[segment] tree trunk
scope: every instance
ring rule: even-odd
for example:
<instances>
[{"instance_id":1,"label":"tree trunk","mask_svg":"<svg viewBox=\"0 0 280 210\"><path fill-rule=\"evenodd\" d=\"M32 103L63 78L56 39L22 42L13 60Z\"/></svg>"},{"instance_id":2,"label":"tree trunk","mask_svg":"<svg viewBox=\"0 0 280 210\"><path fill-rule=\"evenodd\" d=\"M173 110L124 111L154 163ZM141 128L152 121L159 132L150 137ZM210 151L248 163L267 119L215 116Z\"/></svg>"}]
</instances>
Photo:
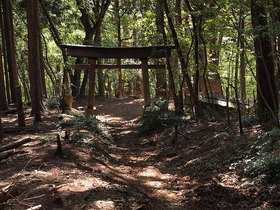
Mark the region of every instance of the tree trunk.
<instances>
[{"instance_id":1,"label":"tree trunk","mask_svg":"<svg viewBox=\"0 0 280 210\"><path fill-rule=\"evenodd\" d=\"M89 70L87 68L84 72L84 76L80 90L80 96L82 97L86 96L86 87L88 79L89 74Z\"/></svg>"},{"instance_id":2,"label":"tree trunk","mask_svg":"<svg viewBox=\"0 0 280 210\"><path fill-rule=\"evenodd\" d=\"M235 75L234 79L234 83L235 95L239 96L238 91L238 83L239 85L238 78L238 73L239 63L240 51L239 53L240 39L241 34L240 31L240 26L237 30L237 40L236 44L237 50L235 60L235 70L234 75ZM239 22L239 26L241 22L241 21L240 19ZM237 99L239 97L236 97L236 101Z\"/></svg>"},{"instance_id":3,"label":"tree trunk","mask_svg":"<svg viewBox=\"0 0 280 210\"><path fill-rule=\"evenodd\" d=\"M219 46L218 47L218 49L212 50L213 49L209 50L209 52L210 58L208 71L214 74L210 81L210 84L212 80L214 84L211 87L212 91L216 92L217 94L222 96L223 94L221 82L221 77L219 72L218 71L220 60L220 51L219 49L221 45L223 39L221 35L217 38L215 37L214 39L210 40L211 44Z\"/></svg>"},{"instance_id":4,"label":"tree trunk","mask_svg":"<svg viewBox=\"0 0 280 210\"><path fill-rule=\"evenodd\" d=\"M176 113L180 114L183 113L183 98L179 99L179 97L182 97L182 94L177 95L176 91L175 82L173 74L169 57L166 54L166 59L167 67L169 78L171 92L173 96L175 107ZM165 0L164 7L161 6L161 1L157 1L157 6L159 14L158 17L158 29L161 34L162 34L163 38L164 45L167 46L167 38L164 25L165 25L164 20L164 11L166 12L167 18L169 14L167 2ZM175 31L171 18L168 18L168 20L169 24L172 29L172 34L175 42L178 41L176 35L178 34L174 34ZM181 50L177 47L177 51L178 53L178 49ZM179 45L177 45L175 46L179 47Z\"/></svg>"},{"instance_id":5,"label":"tree trunk","mask_svg":"<svg viewBox=\"0 0 280 210\"><path fill-rule=\"evenodd\" d=\"M240 21L240 30L241 34L240 39L240 51L241 49L240 56L240 77L241 95L241 99L242 103L245 103L246 95L246 86L245 69L245 38L243 34L244 33L245 23L244 17L242 17Z\"/></svg>"},{"instance_id":6,"label":"tree trunk","mask_svg":"<svg viewBox=\"0 0 280 210\"><path fill-rule=\"evenodd\" d=\"M71 82L72 88L71 86L72 92L72 96L75 97L79 96L80 94L80 84L81 74L81 70L79 69L75 69L74 71L74 75ZM83 62L83 58L77 58L75 64L82 64Z\"/></svg>"},{"instance_id":7,"label":"tree trunk","mask_svg":"<svg viewBox=\"0 0 280 210\"><path fill-rule=\"evenodd\" d=\"M274 64L272 52L271 41L268 30L267 25L267 15L264 6L260 5L257 0L251 0L251 8L252 22L253 28L260 28L257 33L255 33L254 41L256 57L256 66L257 88L258 110L258 115L260 122L264 123L273 120L278 123L278 105L274 73Z\"/></svg>"},{"instance_id":8,"label":"tree trunk","mask_svg":"<svg viewBox=\"0 0 280 210\"><path fill-rule=\"evenodd\" d=\"M98 69L97 71L98 81L98 95L101 96L105 96L105 83L104 78L103 71L102 69Z\"/></svg>"},{"instance_id":9,"label":"tree trunk","mask_svg":"<svg viewBox=\"0 0 280 210\"><path fill-rule=\"evenodd\" d=\"M62 44L62 40L61 39L58 31L53 22L51 18L42 1L43 0L39 0L41 7L42 11L47 19L49 23L50 27L51 34L56 44L60 49L62 53L64 64L66 64L66 65L63 69L63 92L67 94L70 94L69 87L70 86L69 83L68 74L69 74L72 81L73 77L73 76L70 70L70 68L68 64L67 65L68 59L65 48L63 48L59 45Z\"/></svg>"},{"instance_id":10,"label":"tree trunk","mask_svg":"<svg viewBox=\"0 0 280 210\"><path fill-rule=\"evenodd\" d=\"M95 36L93 43L95 45L101 44L100 43L100 35L101 27L104 17L109 6L111 2L111 0L102 1L101 3L98 1L93 10L96 20L92 26L91 22L92 22L88 13L84 6L84 1L82 0L76 0L76 3L81 13L82 14L80 18L81 22L83 25L85 32L86 35L84 39L84 45L88 44L92 44L92 38L94 34ZM73 92L73 96L78 96L80 93L80 77L81 71L79 70L75 70L74 77L73 82L72 80L74 90ZM84 81L82 83L82 87L86 87L88 76L84 77ZM84 94L85 90L82 90L82 94Z\"/></svg>"},{"instance_id":11,"label":"tree trunk","mask_svg":"<svg viewBox=\"0 0 280 210\"><path fill-rule=\"evenodd\" d=\"M43 53L42 41L41 34L40 32L40 36L38 36L39 50L40 69L39 75L40 73L41 89L41 98L47 98L47 91L46 86L45 73L44 66L45 68ZM38 16L39 27L38 31L41 32L41 31L39 15Z\"/></svg>"},{"instance_id":12,"label":"tree trunk","mask_svg":"<svg viewBox=\"0 0 280 210\"><path fill-rule=\"evenodd\" d=\"M40 36L39 17L38 19L39 14L38 1L28 0L27 3L27 12L28 34L28 43L29 71L30 83L31 89L32 111L34 115L34 119L33 123L37 123L41 121L41 93L41 71L40 66L41 68L40 57L40 45L39 40Z\"/></svg>"},{"instance_id":13,"label":"tree trunk","mask_svg":"<svg viewBox=\"0 0 280 210\"><path fill-rule=\"evenodd\" d=\"M8 108L6 98L5 92L4 75L3 71L2 54L2 50L0 45L0 111L7 110Z\"/></svg>"},{"instance_id":14,"label":"tree trunk","mask_svg":"<svg viewBox=\"0 0 280 210\"><path fill-rule=\"evenodd\" d=\"M17 106L18 118L18 122L20 127L24 127L25 125L24 114L22 102L22 98L19 85L17 68L16 61L16 51L14 39L13 17L12 14L11 2L8 0L2 0L2 3L4 15L4 19L5 35L6 39L5 41L6 45L8 66L10 77L10 83L12 99L12 102L16 102Z\"/></svg>"},{"instance_id":15,"label":"tree trunk","mask_svg":"<svg viewBox=\"0 0 280 210\"><path fill-rule=\"evenodd\" d=\"M117 25L117 37L118 47L121 47L122 43L121 34L121 25L120 8L119 10L120 5L118 0L115 0L115 16L116 20L115 21ZM117 97L122 98L124 96L124 92L123 90L124 86L123 86L122 69L120 68L118 68L119 75L118 76L119 91L118 89L119 96ZM117 65L120 66L121 64L121 59L117 59Z\"/></svg>"},{"instance_id":16,"label":"tree trunk","mask_svg":"<svg viewBox=\"0 0 280 210\"><path fill-rule=\"evenodd\" d=\"M156 69L156 98L166 98L167 96L167 87L166 74L166 70L164 69ZM155 59L155 64L157 65L162 63L157 59ZM162 42L160 42L159 45L162 45Z\"/></svg>"},{"instance_id":17,"label":"tree trunk","mask_svg":"<svg viewBox=\"0 0 280 210\"><path fill-rule=\"evenodd\" d=\"M0 143L1 141L5 136L3 129L1 117L0 115Z\"/></svg>"},{"instance_id":18,"label":"tree trunk","mask_svg":"<svg viewBox=\"0 0 280 210\"><path fill-rule=\"evenodd\" d=\"M169 15L169 10L168 5L166 0L164 0L162 1L165 9L165 11L168 21L169 26L171 30L173 40L175 44L176 50L179 57L180 62L183 75L188 87L194 107L194 112L198 118L202 117L203 116L203 112L200 108L199 102L198 99L198 95L195 93L199 91L194 88L193 87L190 76L188 74L187 69L187 65L184 58L178 39L177 33L175 29L171 18Z\"/></svg>"},{"instance_id":19,"label":"tree trunk","mask_svg":"<svg viewBox=\"0 0 280 210\"><path fill-rule=\"evenodd\" d=\"M181 0L176 0L176 12L178 15L176 17L176 23L180 25L182 24L182 20L181 9Z\"/></svg>"},{"instance_id":20,"label":"tree trunk","mask_svg":"<svg viewBox=\"0 0 280 210\"><path fill-rule=\"evenodd\" d=\"M161 40L159 40L159 44L163 43L166 47L167 45L167 38L165 30L164 15L164 9L160 0L157 0L156 5L156 22L157 32L164 38ZM180 109L180 105L178 104L178 100L176 92L175 83L171 66L169 58L167 58L167 65L169 80L169 87L174 99L175 109L178 110Z\"/></svg>"},{"instance_id":21,"label":"tree trunk","mask_svg":"<svg viewBox=\"0 0 280 210\"><path fill-rule=\"evenodd\" d=\"M5 41L5 36L4 29L3 18L2 5L0 1L0 25L1 29L2 41L3 60L5 76L6 88L6 94L8 102L8 104L11 103L10 87L9 78L9 74L7 64L7 53Z\"/></svg>"},{"instance_id":22,"label":"tree trunk","mask_svg":"<svg viewBox=\"0 0 280 210\"><path fill-rule=\"evenodd\" d=\"M23 138L12 142L0 147L0 152L6 151L12 149L17 148L23 145L24 144L31 142L33 140L30 138Z\"/></svg>"},{"instance_id":23,"label":"tree trunk","mask_svg":"<svg viewBox=\"0 0 280 210\"><path fill-rule=\"evenodd\" d=\"M276 37L274 37L274 45L273 50L275 51L274 53L275 57L276 68L277 66L276 73L277 71L276 78L276 85L278 96L278 103L280 99L280 92L279 94L280 86L280 50L280 35L278 31L278 36ZM275 23L279 23L280 21L280 2L277 0L273 0L273 10L274 12L272 14L273 18L273 22ZM277 31L277 28L274 30Z\"/></svg>"},{"instance_id":24,"label":"tree trunk","mask_svg":"<svg viewBox=\"0 0 280 210\"><path fill-rule=\"evenodd\" d=\"M16 102L16 96L15 89L16 83L15 85L16 78L15 71L16 65L15 54L14 39L14 31L13 27L12 14L10 2L9 0L3 0L2 3L3 7L4 25L5 38L6 38L5 42L6 46L7 54L6 52L7 57L9 74L10 83L11 97L11 102L14 103Z\"/></svg>"}]
</instances>

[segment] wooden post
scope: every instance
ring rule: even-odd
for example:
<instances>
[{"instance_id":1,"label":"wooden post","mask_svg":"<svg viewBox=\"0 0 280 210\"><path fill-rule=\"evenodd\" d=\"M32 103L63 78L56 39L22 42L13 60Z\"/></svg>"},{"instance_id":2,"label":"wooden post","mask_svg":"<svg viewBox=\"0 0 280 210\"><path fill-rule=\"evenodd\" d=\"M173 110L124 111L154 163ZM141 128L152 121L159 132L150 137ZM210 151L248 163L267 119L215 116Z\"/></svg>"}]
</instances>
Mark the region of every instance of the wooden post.
<instances>
[{"instance_id":1,"label":"wooden post","mask_svg":"<svg viewBox=\"0 0 280 210\"><path fill-rule=\"evenodd\" d=\"M96 69L96 65L97 59L89 59L90 64L89 79L89 86L88 101L88 105L85 114L88 115L89 115L94 113L95 95L95 83Z\"/></svg>"},{"instance_id":2,"label":"wooden post","mask_svg":"<svg viewBox=\"0 0 280 210\"><path fill-rule=\"evenodd\" d=\"M148 67L148 60L146 59L141 59L142 73L143 81L142 85L143 83L144 100L144 112L146 108L146 107L150 106L151 102L150 97L150 90L149 86L150 86L149 82Z\"/></svg>"}]
</instances>

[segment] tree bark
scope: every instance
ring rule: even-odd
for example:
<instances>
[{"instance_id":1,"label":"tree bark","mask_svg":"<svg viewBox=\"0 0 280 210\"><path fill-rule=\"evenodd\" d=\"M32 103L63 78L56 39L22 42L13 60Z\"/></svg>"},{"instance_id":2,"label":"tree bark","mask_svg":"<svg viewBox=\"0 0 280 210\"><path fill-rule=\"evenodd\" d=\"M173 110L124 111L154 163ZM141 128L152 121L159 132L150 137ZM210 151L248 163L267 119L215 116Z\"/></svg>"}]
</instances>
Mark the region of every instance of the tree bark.
<instances>
[{"instance_id":1,"label":"tree bark","mask_svg":"<svg viewBox=\"0 0 280 210\"><path fill-rule=\"evenodd\" d=\"M40 18L38 14L38 31L40 32L40 36L38 36L39 50L39 54L40 68L40 72L39 72L41 84L41 98L47 98L46 80L45 77L45 67L43 53L42 41L41 34Z\"/></svg>"},{"instance_id":2,"label":"tree bark","mask_svg":"<svg viewBox=\"0 0 280 210\"><path fill-rule=\"evenodd\" d=\"M90 17L88 13L87 9L84 5L84 1L82 0L76 0L76 3L82 15L81 15L80 19L85 31L84 45L88 44L92 44L92 39L92 38L95 33L95 36L93 44L97 45L100 40L99 37L100 32L102 23L107 10L111 2L111 0L102 1L100 5L99 0L93 9L94 16L95 14L96 21L93 21ZM77 69L74 74L75 75L73 80L72 81L73 85L72 88L72 92L73 96L76 95L78 96L77 93L80 93L80 80L79 82L81 71ZM87 78L89 77L84 77L84 79L86 79L82 84L86 84L87 83Z\"/></svg>"},{"instance_id":3,"label":"tree bark","mask_svg":"<svg viewBox=\"0 0 280 210\"><path fill-rule=\"evenodd\" d=\"M193 88L193 86L191 82L191 79L187 71L187 65L184 58L182 51L182 50L179 43L177 34L173 24L172 20L169 15L169 10L168 5L166 0L163 0L163 4L165 9L165 11L168 21L169 26L171 30L173 40L175 44L176 50L179 57L180 62L183 75L184 78L188 87L191 97L192 103L193 101L194 111L195 115L199 118L203 116L203 112L199 105L198 96L196 93L198 92L196 88Z\"/></svg>"},{"instance_id":4,"label":"tree bark","mask_svg":"<svg viewBox=\"0 0 280 210\"><path fill-rule=\"evenodd\" d=\"M41 68L40 57L40 42L39 44L40 33L39 20L38 15L39 17L38 1L36 0L28 0L27 3L27 13L28 35L28 43L29 71L30 83L31 89L32 111L34 115L34 119L33 123L37 123L41 121L41 99L42 101L41 92L41 71L40 66Z\"/></svg>"},{"instance_id":5,"label":"tree bark","mask_svg":"<svg viewBox=\"0 0 280 210\"><path fill-rule=\"evenodd\" d=\"M33 140L30 138L23 138L25 139L20 139L16 141L10 143L0 147L0 152L6 151L12 149L17 148L24 144L31 142Z\"/></svg>"},{"instance_id":6,"label":"tree bark","mask_svg":"<svg viewBox=\"0 0 280 210\"><path fill-rule=\"evenodd\" d=\"M6 38L5 42L6 44L8 67L10 76L10 83L12 99L12 102L16 102L17 106L18 118L18 122L20 127L24 127L25 126L24 113L22 102L22 98L18 79L18 75L16 61L16 51L14 37L13 18L12 13L11 2L8 0L2 0L2 3L4 15L5 39Z\"/></svg>"},{"instance_id":7,"label":"tree bark","mask_svg":"<svg viewBox=\"0 0 280 210\"><path fill-rule=\"evenodd\" d=\"M278 36L275 36L274 39L274 43L275 41L273 48L274 52L274 56L277 69L276 67L276 70L277 74L276 75L276 85L278 96L278 103L280 100L280 92L279 94L280 86L280 35L278 31ZM280 2L277 0L273 0L273 11L275 12L272 12L273 22L275 23L279 23L280 21ZM274 30L277 31L277 29Z\"/></svg>"},{"instance_id":8,"label":"tree bark","mask_svg":"<svg viewBox=\"0 0 280 210\"><path fill-rule=\"evenodd\" d=\"M69 83L68 74L69 74L71 81L73 78L73 76L70 70L70 68L67 64L68 59L65 48L63 48L60 46L62 43L59 33L52 20L49 14L44 5L43 0L39 0L42 11L47 19L49 23L50 27L50 30L55 43L60 49L62 53L63 59L63 60L66 65L63 70L63 92L69 94Z\"/></svg>"},{"instance_id":9,"label":"tree bark","mask_svg":"<svg viewBox=\"0 0 280 210\"><path fill-rule=\"evenodd\" d=\"M15 103L16 101L16 97L15 88L16 84L15 84L17 79L15 73L16 63L15 56L14 37L14 33L11 7L10 2L11 1L5 0L2 1L3 10L4 22L5 41L7 53L7 57L10 83L11 93L11 102Z\"/></svg>"},{"instance_id":10,"label":"tree bark","mask_svg":"<svg viewBox=\"0 0 280 210\"><path fill-rule=\"evenodd\" d=\"M0 143L1 141L5 136L3 129L1 117L0 115Z\"/></svg>"},{"instance_id":11,"label":"tree bark","mask_svg":"<svg viewBox=\"0 0 280 210\"><path fill-rule=\"evenodd\" d=\"M162 2L159 0L157 0L156 5L156 23L157 31L161 36L162 34L163 43L166 47L167 45L167 38L165 30L164 15L164 7L162 6ZM173 73L171 68L170 59L167 57L166 56L167 67L169 79L169 85L171 92L173 96L175 107L176 110L179 110L179 112L183 111L181 106L180 106L178 102L178 98L176 92L175 83Z\"/></svg>"},{"instance_id":12,"label":"tree bark","mask_svg":"<svg viewBox=\"0 0 280 210\"><path fill-rule=\"evenodd\" d=\"M3 71L2 54L2 50L0 45L0 111L6 110L8 109L6 97L5 92L4 75Z\"/></svg>"},{"instance_id":13,"label":"tree bark","mask_svg":"<svg viewBox=\"0 0 280 210\"><path fill-rule=\"evenodd\" d=\"M241 49L240 56L240 77L241 95L241 99L242 103L245 103L246 95L246 86L245 69L245 38L243 34L244 33L245 23L244 17L242 17L240 21L240 30L241 34L240 39L240 51Z\"/></svg>"},{"instance_id":14,"label":"tree bark","mask_svg":"<svg viewBox=\"0 0 280 210\"><path fill-rule=\"evenodd\" d=\"M271 41L268 30L267 25L267 15L264 6L260 5L256 0L251 0L251 8L252 22L253 28L261 27L262 28L255 33L254 41L256 57L256 70L257 86L258 112L258 116L261 123L264 123L273 120L279 124L278 119L278 105L274 73L274 64L272 52Z\"/></svg>"},{"instance_id":15,"label":"tree bark","mask_svg":"<svg viewBox=\"0 0 280 210\"><path fill-rule=\"evenodd\" d=\"M5 36L4 29L3 18L2 5L0 2L0 23L2 39L2 44L3 60L5 76L6 90L7 99L8 104L11 103L10 87L9 78L9 74L7 64L7 53L5 41Z\"/></svg>"}]
</instances>

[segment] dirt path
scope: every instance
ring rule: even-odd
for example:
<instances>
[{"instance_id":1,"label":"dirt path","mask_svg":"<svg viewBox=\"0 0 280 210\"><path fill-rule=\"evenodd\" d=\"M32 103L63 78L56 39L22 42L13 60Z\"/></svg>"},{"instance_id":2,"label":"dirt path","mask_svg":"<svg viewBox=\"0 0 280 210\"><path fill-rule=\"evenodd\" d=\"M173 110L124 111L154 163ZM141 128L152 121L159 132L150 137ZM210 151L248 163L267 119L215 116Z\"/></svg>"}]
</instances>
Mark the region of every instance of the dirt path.
<instances>
[{"instance_id":1,"label":"dirt path","mask_svg":"<svg viewBox=\"0 0 280 210\"><path fill-rule=\"evenodd\" d=\"M168 209L245 209L252 208L265 209L269 207L279 206L280 192L278 187L251 184L240 175L237 170L230 170L229 167L231 163L236 161L239 153L254 138L249 138L250 134L258 131L248 130L242 138L238 135L236 130L227 128L221 123L216 122L198 123L188 122L178 128L184 136L179 136L176 143L172 142L174 138L173 128L168 128L163 132L146 138L137 136L137 129L142 109L143 100L130 98L120 99L110 99L96 97L96 102L99 118L109 127L113 137L109 159L98 156L87 147L80 147L74 142L63 142L64 157L53 156L56 150L56 134L65 135L56 126L59 121L60 114L56 112L47 112L43 117L44 121L32 127L32 117L27 118L27 128L18 132L7 133L8 137L7 141L13 141L20 138L30 137L35 140L17 149L18 154L0 163L0 189L14 182L19 188L19 195L1 204L0 209L25 209L42 204L44 209L109 209L135 209L163 210ZM6 131L13 130L17 115L10 115L3 118L3 124ZM75 106L85 105L86 101L80 100Z\"/></svg>"},{"instance_id":2,"label":"dirt path","mask_svg":"<svg viewBox=\"0 0 280 210\"><path fill-rule=\"evenodd\" d=\"M182 197L179 190L174 187L172 180L177 179L174 175L167 173L162 173L159 166L159 162L151 159L158 153L155 145L147 144L147 139L138 137L137 132L138 122L141 117L143 100L141 99L135 99L127 98L125 99L111 99L99 100L100 106L96 106L101 115L100 119L106 123L110 128L116 146L114 149L114 157L118 160L115 166L115 173L123 180L123 184L127 184L132 191L137 194L134 199L138 197L138 201L134 204L134 208L141 207L141 209L180 209L181 205Z\"/></svg>"}]
</instances>

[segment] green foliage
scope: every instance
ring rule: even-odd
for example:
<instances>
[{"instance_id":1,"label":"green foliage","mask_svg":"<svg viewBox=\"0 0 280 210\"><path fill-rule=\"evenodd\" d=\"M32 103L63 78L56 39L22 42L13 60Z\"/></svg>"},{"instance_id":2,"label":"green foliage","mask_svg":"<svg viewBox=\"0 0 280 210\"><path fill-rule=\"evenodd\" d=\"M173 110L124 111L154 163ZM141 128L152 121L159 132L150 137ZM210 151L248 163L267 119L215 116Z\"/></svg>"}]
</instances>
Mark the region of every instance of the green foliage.
<instances>
[{"instance_id":1,"label":"green foliage","mask_svg":"<svg viewBox=\"0 0 280 210\"><path fill-rule=\"evenodd\" d=\"M245 173L251 177L256 177L259 179L264 179L270 182L272 182L280 179L280 157L277 151L272 153L264 153L260 156L254 160L249 160L245 166L244 169Z\"/></svg>"},{"instance_id":2,"label":"green foliage","mask_svg":"<svg viewBox=\"0 0 280 210\"><path fill-rule=\"evenodd\" d=\"M239 161L231 165L231 168L239 167L244 171L246 175L259 181L263 181L272 182L280 180L280 144L279 140L280 136L280 128L275 128L267 132L260 136L257 141L252 144L249 150L246 155Z\"/></svg>"},{"instance_id":3,"label":"green foliage","mask_svg":"<svg viewBox=\"0 0 280 210\"><path fill-rule=\"evenodd\" d=\"M173 126L176 123L180 123L184 122L183 118L179 116L176 115L174 111L169 111L168 108L168 102L166 101L159 101L147 108L147 114L145 114L141 120L139 130L139 134L140 136L149 135L158 130L159 130Z\"/></svg>"},{"instance_id":4,"label":"green foliage","mask_svg":"<svg viewBox=\"0 0 280 210\"><path fill-rule=\"evenodd\" d=\"M94 137L89 137L85 135L85 134L78 131L73 131L75 132L72 132L70 137L71 141L72 141L81 146L86 146L90 148L90 149L96 156L101 157L106 159L110 158L109 152L111 152L107 145L99 141L99 139Z\"/></svg>"},{"instance_id":5,"label":"green foliage","mask_svg":"<svg viewBox=\"0 0 280 210\"><path fill-rule=\"evenodd\" d=\"M110 139L111 137L108 130L96 117L92 115L93 116L79 116L72 119L60 122L59 125L62 128L69 127L73 127L79 130L86 130L99 135L103 137L103 138Z\"/></svg>"},{"instance_id":6,"label":"green foliage","mask_svg":"<svg viewBox=\"0 0 280 210\"><path fill-rule=\"evenodd\" d=\"M278 138L279 140L280 136L280 129L278 128L273 128L272 130L267 132L261 137L265 138L269 137L267 138L277 139Z\"/></svg>"},{"instance_id":7,"label":"green foliage","mask_svg":"<svg viewBox=\"0 0 280 210\"><path fill-rule=\"evenodd\" d=\"M84 146L88 147L92 151L94 155L107 161L108 160L112 161L113 160L111 156L109 154L110 150L108 146L108 144L110 144L109 140L111 139L111 135L109 133L108 129L103 125L101 123L95 116L78 116L72 119L60 122L59 126L62 128L69 127L75 128L77 130L72 131L70 136L70 140L76 144L80 146ZM89 136L85 130L95 134L94 136L90 135Z\"/></svg>"},{"instance_id":8,"label":"green foliage","mask_svg":"<svg viewBox=\"0 0 280 210\"><path fill-rule=\"evenodd\" d=\"M242 118L242 122L244 126L250 126L254 125L258 123L258 118L254 115L243 115Z\"/></svg>"},{"instance_id":9,"label":"green foliage","mask_svg":"<svg viewBox=\"0 0 280 210\"><path fill-rule=\"evenodd\" d=\"M60 101L59 97L53 97L44 101L44 105L48 108L46 109L52 110L59 109L60 105Z\"/></svg>"}]
</instances>

